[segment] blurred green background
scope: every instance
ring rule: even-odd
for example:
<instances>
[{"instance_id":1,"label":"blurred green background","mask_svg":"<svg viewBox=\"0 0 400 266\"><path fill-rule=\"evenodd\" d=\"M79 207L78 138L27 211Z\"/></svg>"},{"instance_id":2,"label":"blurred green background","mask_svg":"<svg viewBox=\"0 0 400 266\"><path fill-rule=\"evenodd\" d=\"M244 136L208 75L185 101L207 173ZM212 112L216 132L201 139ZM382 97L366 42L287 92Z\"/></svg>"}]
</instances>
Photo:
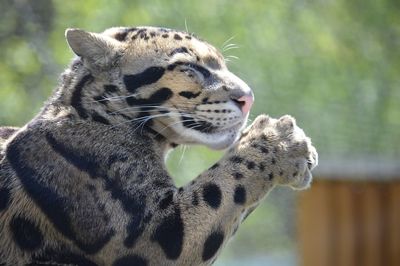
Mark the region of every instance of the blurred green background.
<instances>
[{"instance_id":1,"label":"blurred green background","mask_svg":"<svg viewBox=\"0 0 400 266\"><path fill-rule=\"evenodd\" d=\"M297 118L298 123L312 139L320 154L321 166L331 158L356 158L373 157L399 159L400 150L400 0L318 0L314 1L298 0L243 1L211 0L196 1L128 0L111 1L99 0L74 1L48 0L0 0L0 124L20 126L30 120L38 111L57 83L57 77L73 56L64 39L64 30L68 27L77 27L99 32L111 26L155 25L191 31L219 48L229 39L240 48L224 52L225 56L234 56L229 63L230 69L248 83L254 89L256 100L250 118L254 119L259 113L267 113L275 117L290 113ZM267 199L244 223L236 236L226 247L216 265L296 265L295 192L288 189L276 189ZM178 149L172 153L168 161L170 171L175 177L178 184L186 183L217 160L223 154L200 147Z\"/></svg>"}]
</instances>

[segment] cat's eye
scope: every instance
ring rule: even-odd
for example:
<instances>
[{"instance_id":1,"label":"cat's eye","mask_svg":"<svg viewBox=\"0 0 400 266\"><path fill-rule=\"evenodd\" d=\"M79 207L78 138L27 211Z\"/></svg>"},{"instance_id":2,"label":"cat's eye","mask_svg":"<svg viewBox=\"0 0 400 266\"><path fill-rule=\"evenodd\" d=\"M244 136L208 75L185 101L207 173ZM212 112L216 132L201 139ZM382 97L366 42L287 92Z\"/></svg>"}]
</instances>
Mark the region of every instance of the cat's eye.
<instances>
[{"instance_id":1,"label":"cat's eye","mask_svg":"<svg viewBox=\"0 0 400 266\"><path fill-rule=\"evenodd\" d=\"M186 66L196 71L201 74L204 78L209 78L211 74L210 71L203 67L197 64L191 63L185 63L185 67Z\"/></svg>"}]
</instances>

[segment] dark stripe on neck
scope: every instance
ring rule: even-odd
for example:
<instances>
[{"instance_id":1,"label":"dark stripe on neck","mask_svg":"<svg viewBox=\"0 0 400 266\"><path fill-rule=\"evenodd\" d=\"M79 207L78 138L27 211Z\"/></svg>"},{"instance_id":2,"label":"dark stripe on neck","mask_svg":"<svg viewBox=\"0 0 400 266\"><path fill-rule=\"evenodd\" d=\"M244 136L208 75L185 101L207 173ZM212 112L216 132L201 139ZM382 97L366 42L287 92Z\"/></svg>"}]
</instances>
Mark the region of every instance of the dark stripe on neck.
<instances>
[{"instance_id":1,"label":"dark stripe on neck","mask_svg":"<svg viewBox=\"0 0 400 266\"><path fill-rule=\"evenodd\" d=\"M150 67L140 73L132 75L125 75L124 78L124 82L126 87L128 91L133 93L134 92L140 87L154 83L158 81L163 75L165 71L166 70L162 67Z\"/></svg>"},{"instance_id":2,"label":"dark stripe on neck","mask_svg":"<svg viewBox=\"0 0 400 266\"><path fill-rule=\"evenodd\" d=\"M70 198L65 197L57 193L51 186L47 180L59 178L50 174L43 175L27 163L31 157L31 155L26 154L26 148L32 140L29 136L29 133L22 133L16 137L8 147L7 152L7 158L27 193L39 207L48 218L52 222L56 229L66 237L71 240L82 250L88 254L94 254L101 250L114 234L113 230L100 234L94 239L83 242L77 238L71 223L71 219L68 213L73 207L70 202ZM46 166L41 166L42 169Z\"/></svg>"},{"instance_id":3,"label":"dark stripe on neck","mask_svg":"<svg viewBox=\"0 0 400 266\"><path fill-rule=\"evenodd\" d=\"M131 248L136 242L143 232L145 226L142 221L144 216L146 204L145 201L145 196L137 195L129 195L123 188L119 177L113 180L111 176L107 176L106 174L99 164L93 157L93 155L87 152L69 147L56 140L51 134L47 133L46 138L53 149L67 161L82 171L86 172L93 178L101 178L105 180L105 189L111 192L112 199L113 198L120 201L125 211L131 215L131 219L127 226L128 234L124 242L125 246Z\"/></svg>"},{"instance_id":4,"label":"dark stripe on neck","mask_svg":"<svg viewBox=\"0 0 400 266\"><path fill-rule=\"evenodd\" d=\"M52 134L48 133L46 135L46 139L49 144L55 152L61 156L68 162L73 165L80 170L89 174L91 178L95 178L101 175L99 165L92 157L87 154L81 154L78 152L74 152L68 147L63 143L56 140Z\"/></svg>"},{"instance_id":5,"label":"dark stripe on neck","mask_svg":"<svg viewBox=\"0 0 400 266\"><path fill-rule=\"evenodd\" d=\"M80 117L84 119L88 118L88 115L82 104L82 91L85 86L92 82L94 78L93 77L93 76L89 74L85 76L84 76L75 87L71 99L71 106L74 107Z\"/></svg>"}]
</instances>

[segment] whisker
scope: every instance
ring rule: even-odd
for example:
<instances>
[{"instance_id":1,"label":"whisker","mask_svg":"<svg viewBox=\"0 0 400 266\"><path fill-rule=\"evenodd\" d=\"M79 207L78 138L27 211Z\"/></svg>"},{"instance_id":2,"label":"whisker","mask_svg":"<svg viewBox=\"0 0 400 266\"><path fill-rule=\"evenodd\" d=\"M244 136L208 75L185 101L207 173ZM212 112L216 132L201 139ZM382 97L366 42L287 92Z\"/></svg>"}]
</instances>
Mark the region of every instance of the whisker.
<instances>
[{"instance_id":1,"label":"whisker","mask_svg":"<svg viewBox=\"0 0 400 266\"><path fill-rule=\"evenodd\" d=\"M232 46L228 47L222 51L224 52L234 49L238 49L241 47L237 46Z\"/></svg>"},{"instance_id":2,"label":"whisker","mask_svg":"<svg viewBox=\"0 0 400 266\"><path fill-rule=\"evenodd\" d=\"M240 58L236 56L233 55L229 55L225 58L232 59L230 58L234 59L239 60Z\"/></svg>"},{"instance_id":3,"label":"whisker","mask_svg":"<svg viewBox=\"0 0 400 266\"><path fill-rule=\"evenodd\" d=\"M189 32L187 24L187 20L186 17L184 21L185 25L185 29L188 34Z\"/></svg>"},{"instance_id":4,"label":"whisker","mask_svg":"<svg viewBox=\"0 0 400 266\"><path fill-rule=\"evenodd\" d=\"M180 159L178 163L178 166L180 166L184 156L185 152L187 148L187 145L182 145L182 150L184 151L182 151Z\"/></svg>"},{"instance_id":5,"label":"whisker","mask_svg":"<svg viewBox=\"0 0 400 266\"><path fill-rule=\"evenodd\" d=\"M194 121L194 119L192 118L190 119L182 120L172 123L168 125L163 128L162 129L159 133L161 134L161 133L169 127L170 127L177 124L187 122Z\"/></svg>"},{"instance_id":6,"label":"whisker","mask_svg":"<svg viewBox=\"0 0 400 266\"><path fill-rule=\"evenodd\" d=\"M131 107L127 107L116 110L110 113L111 114L120 114L122 110L123 111L126 111L122 113L128 113L130 114L147 112L152 111L157 111L161 110L163 111L168 110L169 112L173 111L177 111L179 109L166 107L158 106L144 106L144 107L148 108L152 108L153 109L146 110L142 110L143 108L143 106L141 107L136 107L138 108Z\"/></svg>"},{"instance_id":7,"label":"whisker","mask_svg":"<svg viewBox=\"0 0 400 266\"><path fill-rule=\"evenodd\" d=\"M222 49L221 47L222 51L228 43L235 38L235 35L229 38L222 44Z\"/></svg>"},{"instance_id":8,"label":"whisker","mask_svg":"<svg viewBox=\"0 0 400 266\"><path fill-rule=\"evenodd\" d=\"M179 113L173 114L175 113L168 113L166 114L159 114L147 116L134 118L134 119L127 120L117 124L113 125L112 125L104 131L102 133L106 132L107 131L117 127L125 124L130 123L137 121L136 123L132 123L134 124L143 122L141 121L144 120L148 119L147 120L159 117L166 116L178 116L182 115Z\"/></svg>"}]
</instances>

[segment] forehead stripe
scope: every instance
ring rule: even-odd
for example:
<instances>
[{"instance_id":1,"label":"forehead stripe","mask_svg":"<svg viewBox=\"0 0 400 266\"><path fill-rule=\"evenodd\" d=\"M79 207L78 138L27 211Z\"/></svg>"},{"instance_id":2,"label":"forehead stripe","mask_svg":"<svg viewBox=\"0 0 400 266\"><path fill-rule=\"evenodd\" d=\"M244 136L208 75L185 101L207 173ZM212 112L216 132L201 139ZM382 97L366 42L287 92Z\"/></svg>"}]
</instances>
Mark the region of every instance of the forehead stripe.
<instances>
[{"instance_id":1,"label":"forehead stripe","mask_svg":"<svg viewBox=\"0 0 400 266\"><path fill-rule=\"evenodd\" d=\"M140 87L154 83L158 81L163 75L165 71L166 70L162 67L150 67L140 73L131 75L125 75L123 79L126 87L129 92L134 92Z\"/></svg>"}]
</instances>

